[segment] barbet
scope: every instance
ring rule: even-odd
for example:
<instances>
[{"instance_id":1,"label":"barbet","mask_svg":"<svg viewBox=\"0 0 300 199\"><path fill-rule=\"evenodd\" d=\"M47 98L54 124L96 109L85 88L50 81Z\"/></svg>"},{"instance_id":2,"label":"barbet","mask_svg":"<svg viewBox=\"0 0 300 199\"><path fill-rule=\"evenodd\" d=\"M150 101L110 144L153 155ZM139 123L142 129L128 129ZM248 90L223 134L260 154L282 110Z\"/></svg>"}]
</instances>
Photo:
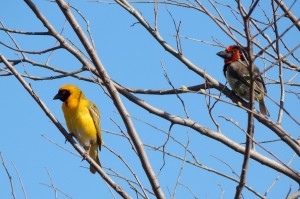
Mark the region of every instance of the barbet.
<instances>
[{"instance_id":1,"label":"barbet","mask_svg":"<svg viewBox=\"0 0 300 199\"><path fill-rule=\"evenodd\" d=\"M224 59L224 64L223 71L227 81L231 87L234 92L239 96L247 100L251 99L250 98L250 78L249 65L247 61L249 58L248 54L245 49L239 46L235 45L231 45L224 50L226 51L221 51L216 54ZM264 98L267 92L265 84L263 79L258 68L253 63L253 71L252 76L256 77L253 84L254 90L254 98L259 104L259 108L261 113L267 116L271 116L270 115L267 108L265 104Z\"/></svg>"}]
</instances>

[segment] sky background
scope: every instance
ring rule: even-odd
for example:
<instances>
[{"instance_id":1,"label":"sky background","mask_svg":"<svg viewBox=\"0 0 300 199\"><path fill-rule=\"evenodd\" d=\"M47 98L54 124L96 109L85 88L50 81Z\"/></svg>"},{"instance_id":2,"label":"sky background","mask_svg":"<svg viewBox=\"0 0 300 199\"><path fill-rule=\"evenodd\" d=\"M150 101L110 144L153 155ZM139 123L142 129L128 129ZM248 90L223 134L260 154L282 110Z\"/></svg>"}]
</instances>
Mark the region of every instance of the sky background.
<instances>
[{"instance_id":1,"label":"sky background","mask_svg":"<svg viewBox=\"0 0 300 199\"><path fill-rule=\"evenodd\" d=\"M13 180L16 198L25 198L13 165L17 168L29 198L55 198L54 191L45 185L51 185L51 178L56 187L72 198L113 198L111 190L116 198L120 198L99 176L90 174L86 162L53 144L49 139L71 151L75 151L69 143L64 143L65 139L21 85L13 76L7 77L0 76L1 99L0 132L2 136L0 140L0 151ZM79 9L89 22L98 54L111 78L121 84L131 88L158 89L171 89L163 73L162 62L171 81L176 88L204 83L203 79L188 69L171 55L166 52L134 18L118 5L112 5L80 1L68 1L74 6ZM48 81L39 81L27 80L40 98L65 127L65 123L61 109L61 102L52 100L61 85L69 83L79 86L85 93L86 97L95 103L99 108L102 116L101 123L105 145L121 155L136 172L146 187L150 188L139 161L124 138L106 132L121 132L114 122L127 132L112 102L98 85L93 84L69 77ZM226 46L235 43L219 29L208 17L197 11L170 6L161 5L159 9L158 28L161 34L172 46L176 48L175 31L172 16L177 23L181 21L180 35L209 42L218 41ZM172 136L186 144L189 140L189 148L202 164L231 176L236 177L228 167L218 159L230 164L236 173L240 174L243 156L215 141L187 128L176 125L172 128ZM180 180L181 184L177 190L176 198L194 198L185 186L189 187L198 198L233 198L237 184L216 174L185 164ZM224 61L215 55L222 48L199 42L182 39L183 54L194 63L222 83L226 83L222 69ZM143 142L155 146L161 146L167 138L162 132L144 123L149 123L166 132L171 124L151 114L122 97L123 102L131 115L145 122L132 119ZM44 27L36 18L24 1L14 0L2 3L0 10L0 19L7 28L28 31L45 31ZM247 113L241 109L225 103L217 103L213 113L221 128L222 133L239 143L244 142L245 136L240 130L219 116L224 116L238 122L242 128L247 129ZM166 156L166 166L159 172L163 162L163 156L158 152L145 148L167 198L173 194L175 184L183 162ZM187 108L190 118L202 125L216 131L216 127L208 115L204 96L197 94L181 94ZM247 183L263 195L279 174L252 160L251 160ZM176 96L158 96L136 95L154 106L175 115L186 117L183 108ZM55 40L48 36L28 36L12 34L22 49L36 51L55 46ZM56 4L43 0L34 2L59 33L64 25L64 17ZM133 180L133 177L121 161L104 147L100 154L101 163L108 173L112 173L111 169ZM62 49L52 55L49 64L70 72L79 69L82 65L71 55ZM284 198L289 191L294 192L299 188L289 177L281 176L279 180L268 194L268 198ZM287 163L294 154L282 141L264 145L283 161ZM21 65L15 67L21 73L44 77L56 74L27 64ZM2 165L0 165L0 198L12 198L9 181ZM258 141L277 139L275 134L255 120L255 136ZM287 93L285 108L299 120L299 104L296 96ZM299 137L299 127L284 113L282 127L294 137ZM133 4L153 26L153 4ZM299 43L299 32L293 28L283 38L292 48ZM165 149L184 158L184 149L171 140ZM280 94L278 85L267 84L268 94L278 102ZM226 8L220 7L220 11L226 16L229 23L242 30L241 26ZM278 107L267 98L266 103L273 121L277 120ZM19 55L0 44L0 53L11 59L18 59ZM67 24L62 35L79 45L79 41ZM49 54L44 55L28 55L28 58L45 63ZM123 180L113 177L134 198L135 194ZM267 74L269 78L278 79L278 69L274 67ZM2 42L12 45L7 35L1 31L0 36ZM288 19L282 19L279 23L281 30L290 25ZM258 59L255 63L262 69L271 64ZM284 75L286 82L297 73L287 70ZM270 13L270 1L263 1L261 5ZM292 10L296 16L300 16L298 1ZM253 194L245 189L244 194L245 198L256 198ZM296 168L299 163L299 157L292 162L291 167ZM265 21L263 14L258 11L253 14ZM274 38L274 33L269 29L265 32ZM202 3L213 11L212 7L206 1ZM69 198L59 192L57 198ZM91 78L90 72L84 72L83 76ZM83 21L76 13L77 18L85 29ZM300 83L297 75L293 82ZM257 149L261 153L266 154L262 149ZM261 44L265 46L265 41L261 39ZM299 49L294 53L299 57ZM217 90L212 90L213 94L218 94ZM236 36L245 44L245 40ZM48 171L52 175L50 180Z\"/></svg>"}]
</instances>

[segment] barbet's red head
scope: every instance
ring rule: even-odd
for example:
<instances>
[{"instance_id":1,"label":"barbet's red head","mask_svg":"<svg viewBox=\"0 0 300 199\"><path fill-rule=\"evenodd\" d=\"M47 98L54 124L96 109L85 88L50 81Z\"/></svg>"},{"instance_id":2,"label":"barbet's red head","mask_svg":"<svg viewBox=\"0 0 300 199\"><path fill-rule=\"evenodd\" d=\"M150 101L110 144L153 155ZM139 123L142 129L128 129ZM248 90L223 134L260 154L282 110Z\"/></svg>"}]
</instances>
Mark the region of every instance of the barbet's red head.
<instances>
[{"instance_id":1,"label":"barbet's red head","mask_svg":"<svg viewBox=\"0 0 300 199\"><path fill-rule=\"evenodd\" d=\"M231 45L226 48L225 51L221 51L217 53L217 55L223 58L225 64L229 64L240 59L243 61L244 61L244 57L248 58L247 57L247 53L242 47L235 45Z\"/></svg>"}]
</instances>

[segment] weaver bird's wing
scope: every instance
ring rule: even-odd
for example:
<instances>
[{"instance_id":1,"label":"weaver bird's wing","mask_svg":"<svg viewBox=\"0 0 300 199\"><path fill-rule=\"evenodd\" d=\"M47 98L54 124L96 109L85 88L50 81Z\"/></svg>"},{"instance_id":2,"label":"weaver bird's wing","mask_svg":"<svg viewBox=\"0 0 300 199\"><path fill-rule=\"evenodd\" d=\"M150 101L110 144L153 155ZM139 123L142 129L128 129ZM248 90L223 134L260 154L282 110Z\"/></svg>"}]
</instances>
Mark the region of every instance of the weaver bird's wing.
<instances>
[{"instance_id":1,"label":"weaver bird's wing","mask_svg":"<svg viewBox=\"0 0 300 199\"><path fill-rule=\"evenodd\" d=\"M101 149L102 144L103 146L102 138L102 134L100 124L100 115L99 111L97 107L94 103L90 102L89 103L88 109L91 116L93 120L97 133L97 142L99 146L100 151Z\"/></svg>"}]
</instances>

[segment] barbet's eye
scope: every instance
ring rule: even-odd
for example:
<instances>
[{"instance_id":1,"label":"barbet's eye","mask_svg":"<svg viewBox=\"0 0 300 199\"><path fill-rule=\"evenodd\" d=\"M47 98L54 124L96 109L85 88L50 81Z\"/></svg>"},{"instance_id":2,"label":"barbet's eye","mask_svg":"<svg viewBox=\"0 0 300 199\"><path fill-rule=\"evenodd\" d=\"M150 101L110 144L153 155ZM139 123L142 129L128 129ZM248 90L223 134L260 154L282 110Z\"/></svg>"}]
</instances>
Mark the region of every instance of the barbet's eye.
<instances>
[{"instance_id":1,"label":"barbet's eye","mask_svg":"<svg viewBox=\"0 0 300 199\"><path fill-rule=\"evenodd\" d=\"M235 52L230 51L232 52L228 52L228 58L232 58L232 57L234 53Z\"/></svg>"}]
</instances>

